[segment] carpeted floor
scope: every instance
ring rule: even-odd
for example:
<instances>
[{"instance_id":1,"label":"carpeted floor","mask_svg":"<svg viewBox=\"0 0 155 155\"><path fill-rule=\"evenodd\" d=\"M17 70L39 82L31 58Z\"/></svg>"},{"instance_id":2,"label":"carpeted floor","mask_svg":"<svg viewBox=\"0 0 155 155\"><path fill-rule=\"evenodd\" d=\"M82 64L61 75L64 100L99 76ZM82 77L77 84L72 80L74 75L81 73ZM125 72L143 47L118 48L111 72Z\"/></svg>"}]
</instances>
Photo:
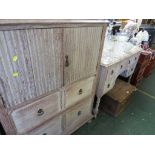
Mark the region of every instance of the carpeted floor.
<instances>
[{"instance_id":1,"label":"carpeted floor","mask_svg":"<svg viewBox=\"0 0 155 155\"><path fill-rule=\"evenodd\" d=\"M102 112L99 113L98 117L94 120L92 120L92 123L88 123L83 126L73 134L78 135L136 135L145 135L143 134L150 135L155 134L155 69L151 76L146 79L143 80L140 84L137 91L131 96L128 107L117 117L115 118Z\"/></svg>"}]
</instances>

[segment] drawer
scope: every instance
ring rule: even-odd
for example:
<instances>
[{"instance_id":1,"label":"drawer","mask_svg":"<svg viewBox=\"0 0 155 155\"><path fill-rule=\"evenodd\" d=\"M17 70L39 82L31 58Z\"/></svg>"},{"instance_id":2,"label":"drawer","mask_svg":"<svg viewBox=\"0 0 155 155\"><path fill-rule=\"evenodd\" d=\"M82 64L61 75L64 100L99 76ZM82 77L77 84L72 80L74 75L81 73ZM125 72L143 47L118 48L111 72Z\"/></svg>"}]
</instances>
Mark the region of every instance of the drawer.
<instances>
[{"instance_id":1,"label":"drawer","mask_svg":"<svg viewBox=\"0 0 155 155\"><path fill-rule=\"evenodd\" d=\"M131 76L134 72L136 65L137 64L133 64L129 67L128 68L126 73L126 77L127 77Z\"/></svg>"},{"instance_id":2,"label":"drawer","mask_svg":"<svg viewBox=\"0 0 155 155\"><path fill-rule=\"evenodd\" d=\"M112 81L117 78L118 74L119 76L119 70L118 72L119 66L118 64L114 64L114 65L108 68L108 74L106 80L111 80Z\"/></svg>"},{"instance_id":3,"label":"drawer","mask_svg":"<svg viewBox=\"0 0 155 155\"><path fill-rule=\"evenodd\" d=\"M92 117L92 99L90 98L83 100L80 105L75 106L75 107L70 110L66 112L65 117L65 129L66 133L72 133L70 132L74 131L82 125L87 121Z\"/></svg>"},{"instance_id":4,"label":"drawer","mask_svg":"<svg viewBox=\"0 0 155 155\"><path fill-rule=\"evenodd\" d=\"M115 82L117 78L116 78L112 80L107 80L104 86L104 91L103 96L105 94L113 88L115 84Z\"/></svg>"},{"instance_id":5,"label":"drawer","mask_svg":"<svg viewBox=\"0 0 155 155\"><path fill-rule=\"evenodd\" d=\"M137 55L138 54L134 55L131 57L130 58L128 61L128 65L131 69L131 65L132 67L134 65L135 67L137 63L139 58L139 54Z\"/></svg>"},{"instance_id":6,"label":"drawer","mask_svg":"<svg viewBox=\"0 0 155 155\"><path fill-rule=\"evenodd\" d=\"M45 124L44 124L38 128L34 130L33 130L27 134L34 135L59 135L63 133L62 128L62 117L60 116L58 117L57 117L53 119L49 122Z\"/></svg>"},{"instance_id":7,"label":"drawer","mask_svg":"<svg viewBox=\"0 0 155 155\"><path fill-rule=\"evenodd\" d=\"M119 75L120 74L126 69L127 65L128 62L125 60L124 61L119 63L119 68L118 66L119 70L118 68L119 71Z\"/></svg>"},{"instance_id":8,"label":"drawer","mask_svg":"<svg viewBox=\"0 0 155 155\"><path fill-rule=\"evenodd\" d=\"M77 82L71 85L66 88L65 89L64 95L65 99L65 108L66 108L73 105L78 102L87 97L91 95L93 90L93 85L95 77L94 75L93 77L91 77L87 79L83 80L79 82Z\"/></svg>"},{"instance_id":9,"label":"drawer","mask_svg":"<svg viewBox=\"0 0 155 155\"><path fill-rule=\"evenodd\" d=\"M126 59L127 63L127 67L130 67L133 62L133 59L130 57L127 61Z\"/></svg>"},{"instance_id":10,"label":"drawer","mask_svg":"<svg viewBox=\"0 0 155 155\"><path fill-rule=\"evenodd\" d=\"M117 72L117 66L114 67L114 66L110 67L108 70L108 74L107 78L109 79L110 77L110 79L114 78Z\"/></svg>"},{"instance_id":11,"label":"drawer","mask_svg":"<svg viewBox=\"0 0 155 155\"><path fill-rule=\"evenodd\" d=\"M60 112L61 108L61 103L60 96L61 98L60 92L56 92L56 93L51 94L36 101L31 104L29 104L13 111L11 114L12 119L16 127L17 133L24 133L43 123L45 121L49 119L59 112Z\"/></svg>"},{"instance_id":12,"label":"drawer","mask_svg":"<svg viewBox=\"0 0 155 155\"><path fill-rule=\"evenodd\" d=\"M118 72L119 68L119 64L115 64L115 65L109 67L108 70L108 74L105 81L103 89L103 96L105 94L112 89L119 74L119 70Z\"/></svg>"},{"instance_id":13,"label":"drawer","mask_svg":"<svg viewBox=\"0 0 155 155\"><path fill-rule=\"evenodd\" d=\"M133 57L133 62L137 64L139 57L140 54L136 55Z\"/></svg>"}]
</instances>

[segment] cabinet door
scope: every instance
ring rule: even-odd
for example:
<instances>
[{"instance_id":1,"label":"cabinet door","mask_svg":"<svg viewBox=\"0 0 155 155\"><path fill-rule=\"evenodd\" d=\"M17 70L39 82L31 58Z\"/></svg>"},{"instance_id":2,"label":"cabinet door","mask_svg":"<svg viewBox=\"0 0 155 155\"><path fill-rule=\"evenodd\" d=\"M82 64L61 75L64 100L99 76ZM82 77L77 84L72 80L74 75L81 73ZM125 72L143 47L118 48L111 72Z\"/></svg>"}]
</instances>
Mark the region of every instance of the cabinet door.
<instances>
[{"instance_id":1,"label":"cabinet door","mask_svg":"<svg viewBox=\"0 0 155 155\"><path fill-rule=\"evenodd\" d=\"M68 84L90 75L96 73L96 69L99 56L100 43L101 41L102 27L81 27L79 28L64 28L63 39L64 62L64 84Z\"/></svg>"},{"instance_id":2,"label":"cabinet door","mask_svg":"<svg viewBox=\"0 0 155 155\"><path fill-rule=\"evenodd\" d=\"M0 31L0 94L2 95L3 99L8 107L12 107L21 103L24 102L53 90L60 88L62 85L62 72L60 68L62 68L61 60L62 60L61 54L62 50L62 29L38 29L18 30L4 31Z\"/></svg>"}]
</instances>

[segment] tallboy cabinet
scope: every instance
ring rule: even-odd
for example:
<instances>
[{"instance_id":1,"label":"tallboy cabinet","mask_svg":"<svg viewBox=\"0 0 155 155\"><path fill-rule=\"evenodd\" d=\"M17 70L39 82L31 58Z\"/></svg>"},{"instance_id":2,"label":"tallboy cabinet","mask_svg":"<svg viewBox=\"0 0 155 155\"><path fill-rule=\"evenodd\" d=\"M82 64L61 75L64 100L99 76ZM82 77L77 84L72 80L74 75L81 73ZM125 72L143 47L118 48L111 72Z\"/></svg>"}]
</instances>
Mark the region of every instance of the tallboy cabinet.
<instances>
[{"instance_id":1,"label":"tallboy cabinet","mask_svg":"<svg viewBox=\"0 0 155 155\"><path fill-rule=\"evenodd\" d=\"M0 94L1 98L0 103L0 122L5 130L6 134L70 134L93 117L92 113L93 103L96 87L96 83L98 75L98 69L100 61L106 27L106 22L102 20L0 20Z\"/></svg>"}]
</instances>

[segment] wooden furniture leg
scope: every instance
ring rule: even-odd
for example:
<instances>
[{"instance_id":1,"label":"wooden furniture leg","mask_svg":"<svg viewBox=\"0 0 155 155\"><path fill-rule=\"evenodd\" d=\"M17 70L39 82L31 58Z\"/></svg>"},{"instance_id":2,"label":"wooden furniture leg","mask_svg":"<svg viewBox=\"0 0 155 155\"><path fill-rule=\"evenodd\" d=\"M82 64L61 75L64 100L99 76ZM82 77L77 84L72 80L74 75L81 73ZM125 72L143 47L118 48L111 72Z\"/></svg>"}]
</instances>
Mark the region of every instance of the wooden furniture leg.
<instances>
[{"instance_id":1,"label":"wooden furniture leg","mask_svg":"<svg viewBox=\"0 0 155 155\"><path fill-rule=\"evenodd\" d=\"M96 118L98 113L99 106L101 98L97 97L96 107L93 109L94 118Z\"/></svg>"},{"instance_id":2,"label":"wooden furniture leg","mask_svg":"<svg viewBox=\"0 0 155 155\"><path fill-rule=\"evenodd\" d=\"M6 108L5 108L2 100L0 96L0 121L4 129L6 134L11 135L12 135L16 134L14 126L6 110Z\"/></svg>"}]
</instances>

